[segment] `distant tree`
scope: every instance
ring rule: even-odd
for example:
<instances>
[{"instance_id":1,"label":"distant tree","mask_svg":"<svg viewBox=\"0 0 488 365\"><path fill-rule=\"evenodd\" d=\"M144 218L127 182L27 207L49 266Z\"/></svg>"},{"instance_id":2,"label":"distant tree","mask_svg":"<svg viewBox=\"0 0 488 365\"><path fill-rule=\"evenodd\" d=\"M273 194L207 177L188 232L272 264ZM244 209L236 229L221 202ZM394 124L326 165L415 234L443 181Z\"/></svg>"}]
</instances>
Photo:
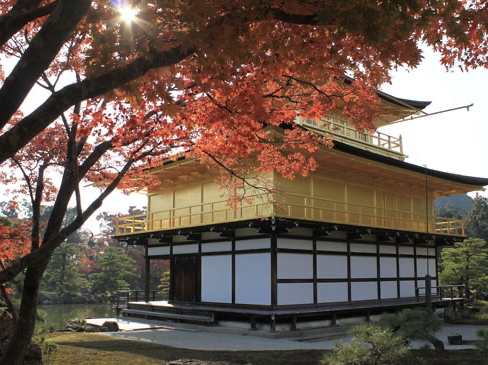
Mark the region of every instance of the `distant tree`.
<instances>
[{"instance_id":1,"label":"distant tree","mask_svg":"<svg viewBox=\"0 0 488 365\"><path fill-rule=\"evenodd\" d=\"M54 252L45 273L42 283L42 287L47 290L54 291L60 294L66 292L76 293L88 288L88 283L87 282L78 271L78 267L81 261L80 250L76 243L65 242L58 247Z\"/></svg>"},{"instance_id":2,"label":"distant tree","mask_svg":"<svg viewBox=\"0 0 488 365\"><path fill-rule=\"evenodd\" d=\"M481 239L472 239L467 239L462 242L455 242L454 247L444 248L441 253L440 268L439 278L442 284L459 285L464 285L465 295L468 299L471 295L471 290L482 291L486 290L488 285L488 248L486 242Z\"/></svg>"},{"instance_id":3,"label":"distant tree","mask_svg":"<svg viewBox=\"0 0 488 365\"><path fill-rule=\"evenodd\" d=\"M114 247L106 247L104 251L100 256L97 266L98 272L94 273L89 277L93 280L92 289L95 292L113 292L119 289L127 289L129 286L128 281L134 272L134 261L125 252L122 248Z\"/></svg>"},{"instance_id":4,"label":"distant tree","mask_svg":"<svg viewBox=\"0 0 488 365\"><path fill-rule=\"evenodd\" d=\"M166 273L165 271L161 277L160 282L158 286L159 291L163 296L167 298L169 296L170 280L170 273L168 270Z\"/></svg>"},{"instance_id":5,"label":"distant tree","mask_svg":"<svg viewBox=\"0 0 488 365\"><path fill-rule=\"evenodd\" d=\"M485 240L485 242L488 242L488 198L484 197L480 195L476 195L473 202L473 209L469 213L467 217L466 227L468 237L473 238L479 238Z\"/></svg>"},{"instance_id":6,"label":"distant tree","mask_svg":"<svg viewBox=\"0 0 488 365\"><path fill-rule=\"evenodd\" d=\"M0 201L0 214L7 218L18 218L18 211L16 208L15 204L16 203L12 204L13 202L2 201L1 203Z\"/></svg>"},{"instance_id":7,"label":"distant tree","mask_svg":"<svg viewBox=\"0 0 488 365\"><path fill-rule=\"evenodd\" d=\"M434 205L436 210L448 206L452 206L461 208L466 211L471 211L473 204L473 198L466 194L459 194L459 195L437 198Z\"/></svg>"},{"instance_id":8,"label":"distant tree","mask_svg":"<svg viewBox=\"0 0 488 365\"><path fill-rule=\"evenodd\" d=\"M447 205L441 207L437 209L436 210L436 216L441 217L456 219L466 219L467 215L468 215L468 211L463 208L451 204L447 204Z\"/></svg>"},{"instance_id":9,"label":"distant tree","mask_svg":"<svg viewBox=\"0 0 488 365\"><path fill-rule=\"evenodd\" d=\"M101 247L109 246L125 248L127 255L131 257L134 261L135 274L129 280L130 287L134 289L142 289L145 285L145 249L141 246L128 246L124 243L120 243L112 237L115 234L117 217L125 215L133 215L144 214L147 212L146 208L140 208L133 206L129 206L127 213L112 214L108 212L101 212L97 217L101 231L94 239ZM150 281L150 288L155 289L159 284L162 276L169 268L169 264L168 260L151 260Z\"/></svg>"}]
</instances>

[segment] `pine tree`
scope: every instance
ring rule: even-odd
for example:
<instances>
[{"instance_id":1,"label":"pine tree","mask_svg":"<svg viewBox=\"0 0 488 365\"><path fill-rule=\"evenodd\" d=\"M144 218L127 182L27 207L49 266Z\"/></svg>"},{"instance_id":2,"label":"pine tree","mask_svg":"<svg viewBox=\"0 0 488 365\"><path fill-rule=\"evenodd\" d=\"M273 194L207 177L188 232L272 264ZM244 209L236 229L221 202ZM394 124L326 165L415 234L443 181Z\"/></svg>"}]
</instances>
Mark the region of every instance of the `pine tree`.
<instances>
[{"instance_id":1,"label":"pine tree","mask_svg":"<svg viewBox=\"0 0 488 365\"><path fill-rule=\"evenodd\" d=\"M488 274L487 270L488 264L488 248L486 242L481 239L467 239L462 242L456 242L453 247L442 249L440 265L441 270L439 277L442 284L459 285L464 285L464 291L467 298L471 297L471 291L485 291L488 287Z\"/></svg>"}]
</instances>

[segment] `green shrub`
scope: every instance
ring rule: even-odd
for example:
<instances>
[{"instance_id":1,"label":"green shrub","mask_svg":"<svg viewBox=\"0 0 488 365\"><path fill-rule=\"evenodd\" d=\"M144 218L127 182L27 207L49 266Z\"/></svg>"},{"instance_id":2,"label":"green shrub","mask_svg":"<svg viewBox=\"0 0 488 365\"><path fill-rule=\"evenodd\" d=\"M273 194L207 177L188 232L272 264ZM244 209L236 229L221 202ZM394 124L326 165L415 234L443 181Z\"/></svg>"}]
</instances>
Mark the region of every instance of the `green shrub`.
<instances>
[{"instance_id":1,"label":"green shrub","mask_svg":"<svg viewBox=\"0 0 488 365\"><path fill-rule=\"evenodd\" d=\"M435 337L435 333L441 328L441 321L430 310L422 308L416 308L414 309L405 309L396 314L388 314L382 316L382 320L390 326L396 334L408 340L421 340L430 342L436 349L443 350L444 346L443 342Z\"/></svg>"},{"instance_id":2,"label":"green shrub","mask_svg":"<svg viewBox=\"0 0 488 365\"><path fill-rule=\"evenodd\" d=\"M392 330L383 328L372 324L363 324L351 328L350 333L353 338L350 343L341 343L335 344L335 348L331 355L327 355L322 361L322 365L396 365L418 363L418 361L414 361L407 347L403 338L394 334Z\"/></svg>"},{"instance_id":3,"label":"green shrub","mask_svg":"<svg viewBox=\"0 0 488 365\"><path fill-rule=\"evenodd\" d=\"M488 354L488 329L478 329L476 333L476 335L481 339L475 343L477 348L481 351L480 352L484 355Z\"/></svg>"}]
</instances>

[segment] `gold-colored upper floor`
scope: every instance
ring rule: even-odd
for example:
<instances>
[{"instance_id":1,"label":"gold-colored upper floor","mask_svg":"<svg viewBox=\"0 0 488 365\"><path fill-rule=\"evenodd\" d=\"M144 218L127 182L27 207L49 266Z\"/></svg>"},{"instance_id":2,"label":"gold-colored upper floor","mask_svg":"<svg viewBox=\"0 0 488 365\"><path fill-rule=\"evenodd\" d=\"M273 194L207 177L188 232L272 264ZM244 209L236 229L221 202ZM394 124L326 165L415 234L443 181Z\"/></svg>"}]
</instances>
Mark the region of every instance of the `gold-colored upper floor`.
<instances>
[{"instance_id":1,"label":"gold-colored upper floor","mask_svg":"<svg viewBox=\"0 0 488 365\"><path fill-rule=\"evenodd\" d=\"M215 172L210 171L196 161L184 160L169 163L153 173L161 179L162 191L148 193L148 214L118 218L116 236L177 229L272 217L279 217L307 221L383 229L454 236L465 236L464 221L435 217L433 202L437 198L481 189L487 179L459 179L458 175L450 175L415 167L397 160L374 159L371 155L334 148L323 148L313 155L319 165L318 169L306 177L298 176L291 181L274 172L262 173L259 177L260 182L264 180L276 193L272 195L256 195L248 190L244 201L235 209L227 205L226 193L215 181Z\"/></svg>"},{"instance_id":2,"label":"gold-colored upper floor","mask_svg":"<svg viewBox=\"0 0 488 365\"><path fill-rule=\"evenodd\" d=\"M117 220L117 236L194 227L275 216L285 218L359 226L379 228L454 236L465 236L465 221L433 216L428 216L424 213L415 213L410 210L394 209L383 207L375 207L320 198L293 194L280 194L274 202L269 202L269 196L254 196L252 203L242 203L235 209L228 206L225 200L208 203L197 204L186 207L155 211L145 214L122 217Z\"/></svg>"},{"instance_id":3,"label":"gold-colored upper floor","mask_svg":"<svg viewBox=\"0 0 488 365\"><path fill-rule=\"evenodd\" d=\"M318 121L307 119L297 118L296 123L303 127L321 134L329 133L335 141L342 142L355 147L381 155L400 160L404 160L406 156L403 153L403 146L401 136L397 137L392 136L376 131L372 133L360 131L350 124L342 117L338 115L333 115Z\"/></svg>"}]
</instances>

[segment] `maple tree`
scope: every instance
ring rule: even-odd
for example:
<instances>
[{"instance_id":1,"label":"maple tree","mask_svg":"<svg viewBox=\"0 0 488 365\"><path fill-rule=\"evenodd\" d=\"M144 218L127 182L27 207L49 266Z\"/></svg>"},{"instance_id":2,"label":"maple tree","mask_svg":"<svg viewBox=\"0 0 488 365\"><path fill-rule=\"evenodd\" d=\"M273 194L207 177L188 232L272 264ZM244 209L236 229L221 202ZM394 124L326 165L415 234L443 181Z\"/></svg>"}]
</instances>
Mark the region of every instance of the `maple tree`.
<instances>
[{"instance_id":1,"label":"maple tree","mask_svg":"<svg viewBox=\"0 0 488 365\"><path fill-rule=\"evenodd\" d=\"M4 183L24 183L19 192L29 195L33 212L28 252L0 271L0 284L5 284L25 269L26 275L18 323L9 346L2 358L0 364L18 364L33 331L39 282L54 249L85 222L119 184L125 188L137 188L138 182L152 183L141 176L144 167L158 166L164 158L176 158L175 152L187 151L189 156L225 169L235 184L242 187L243 178L257 170L276 170L288 177L308 173L317 166L308 154L330 140L312 135L293 124L295 117L318 118L338 109L357 128L372 129L378 101L373 89L388 81L390 72L400 66L415 67L421 60L420 41L443 54L442 61L445 66L486 67L487 40L485 20L488 10L484 1L460 1L394 0L390 1L244 0L227 1L209 0L133 0L4 0L0 9L0 53L2 68L6 57L18 59L10 73L0 68L0 163L20 171L20 175L6 174L1 177ZM100 196L84 207L79 186L87 178L101 188ZM37 84L49 94L24 115L19 108ZM53 209L41 236L40 205L44 201L54 201ZM118 11L123 4L137 7L133 21L123 20ZM71 198L76 202L77 216L69 222L63 221ZM246 166L240 162L251 156L257 157L258 165ZM62 175L59 181L50 180L52 170ZM283 128L285 133L271 133L273 126Z\"/></svg>"}]
</instances>

